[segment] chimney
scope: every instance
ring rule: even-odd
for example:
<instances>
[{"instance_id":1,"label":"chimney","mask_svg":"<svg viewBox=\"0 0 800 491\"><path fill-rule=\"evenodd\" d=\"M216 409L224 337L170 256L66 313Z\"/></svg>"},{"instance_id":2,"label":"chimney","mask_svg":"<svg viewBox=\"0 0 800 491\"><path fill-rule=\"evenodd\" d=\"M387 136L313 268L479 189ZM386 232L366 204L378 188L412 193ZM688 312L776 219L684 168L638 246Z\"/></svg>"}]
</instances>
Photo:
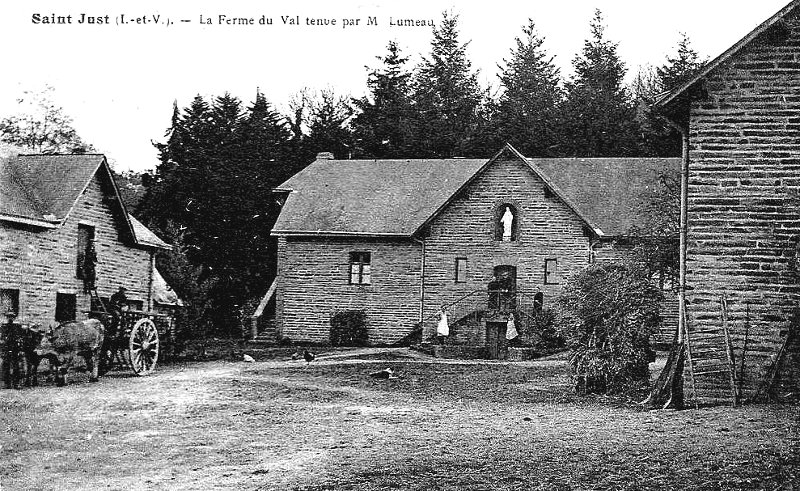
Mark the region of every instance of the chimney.
<instances>
[{"instance_id":1,"label":"chimney","mask_svg":"<svg viewBox=\"0 0 800 491\"><path fill-rule=\"evenodd\" d=\"M316 159L317 160L333 160L334 156L332 152L321 152L317 154Z\"/></svg>"}]
</instances>

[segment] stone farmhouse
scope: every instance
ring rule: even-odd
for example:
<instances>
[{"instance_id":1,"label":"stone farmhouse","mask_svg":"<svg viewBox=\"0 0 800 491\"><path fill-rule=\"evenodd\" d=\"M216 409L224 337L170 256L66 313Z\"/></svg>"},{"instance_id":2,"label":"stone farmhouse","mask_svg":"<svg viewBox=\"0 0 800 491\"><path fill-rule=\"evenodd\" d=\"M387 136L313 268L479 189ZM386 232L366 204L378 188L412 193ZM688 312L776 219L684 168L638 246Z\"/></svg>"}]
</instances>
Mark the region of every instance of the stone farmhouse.
<instances>
[{"instance_id":1,"label":"stone farmhouse","mask_svg":"<svg viewBox=\"0 0 800 491\"><path fill-rule=\"evenodd\" d=\"M617 254L612 244L637 221L636 204L641 191L658 185L660 172L677 172L681 159L526 159L508 144L491 159L391 160L334 160L330 153L318 154L316 161L280 186L285 203L272 232L278 239L278 260L275 296L277 334L297 342L324 343L330 340L331 319L338 311L359 310L366 312L369 344L392 344L421 329L423 340L434 336L440 307L447 306L451 328L447 344L462 347L463 355L503 357L504 329L511 312L522 322L557 295L566 279L592 262ZM492 294L492 281L499 291Z\"/></svg>"},{"instance_id":2,"label":"stone farmhouse","mask_svg":"<svg viewBox=\"0 0 800 491\"><path fill-rule=\"evenodd\" d=\"M774 394L797 392L800 370L797 357L798 311L800 304L800 278L798 274L800 241L800 1L793 1L703 68L699 74L659 100L656 107L684 134L683 205L685 231L682 248L683 281L681 342L687 342L687 387L699 399L724 397L741 399L767 392Z\"/></svg>"},{"instance_id":3,"label":"stone farmhouse","mask_svg":"<svg viewBox=\"0 0 800 491\"><path fill-rule=\"evenodd\" d=\"M17 322L36 323L46 326L58 322L85 318L94 305L87 283L87 262L96 256L94 285L99 296L107 299L121 287L126 288L129 307L140 310L154 310L156 300L164 303L177 302L169 293L162 292L166 284L155 269L155 252L171 247L127 213L104 155L87 154L83 155L21 155L0 161L0 315L12 311L18 314Z\"/></svg>"}]
</instances>

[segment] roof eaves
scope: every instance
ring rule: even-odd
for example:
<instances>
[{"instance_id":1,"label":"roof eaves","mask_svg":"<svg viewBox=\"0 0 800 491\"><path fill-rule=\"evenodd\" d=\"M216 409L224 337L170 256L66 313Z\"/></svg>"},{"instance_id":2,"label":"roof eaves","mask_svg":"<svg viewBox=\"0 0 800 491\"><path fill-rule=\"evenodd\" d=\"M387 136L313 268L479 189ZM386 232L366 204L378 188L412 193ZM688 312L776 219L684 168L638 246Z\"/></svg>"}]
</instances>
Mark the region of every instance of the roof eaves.
<instances>
[{"instance_id":1,"label":"roof eaves","mask_svg":"<svg viewBox=\"0 0 800 491\"><path fill-rule=\"evenodd\" d=\"M45 228L51 229L58 228L59 222L39 220L32 219L28 218L5 214L0 214L0 221L4 221Z\"/></svg>"},{"instance_id":2,"label":"roof eaves","mask_svg":"<svg viewBox=\"0 0 800 491\"><path fill-rule=\"evenodd\" d=\"M381 232L383 233L370 232L346 231L337 231L319 230L313 231L291 230L272 230L270 235L277 236L307 236L311 237L316 236L345 237L369 237L400 238L407 238L413 234L405 233Z\"/></svg>"},{"instance_id":3,"label":"roof eaves","mask_svg":"<svg viewBox=\"0 0 800 491\"><path fill-rule=\"evenodd\" d=\"M662 109L669 105L679 97L683 93L707 75L713 70L726 61L771 27L781 20L790 12L800 4L800 0L794 0L787 5L761 24L716 58L706 64L698 74L675 89L661 96L652 106L658 109Z\"/></svg>"}]
</instances>

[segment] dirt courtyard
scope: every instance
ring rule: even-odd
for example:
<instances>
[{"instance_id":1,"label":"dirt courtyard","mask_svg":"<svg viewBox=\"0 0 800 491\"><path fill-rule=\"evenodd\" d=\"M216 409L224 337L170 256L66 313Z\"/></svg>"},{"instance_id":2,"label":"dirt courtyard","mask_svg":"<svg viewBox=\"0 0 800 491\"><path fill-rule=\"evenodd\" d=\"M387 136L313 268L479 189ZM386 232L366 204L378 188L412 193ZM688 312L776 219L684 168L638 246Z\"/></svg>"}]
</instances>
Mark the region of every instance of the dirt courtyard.
<instances>
[{"instance_id":1,"label":"dirt courtyard","mask_svg":"<svg viewBox=\"0 0 800 491\"><path fill-rule=\"evenodd\" d=\"M755 405L742 408L719 407L696 410L643 412L635 405L608 398L578 398L571 394L566 362L460 362L426 359L401 349L384 353L323 355L308 367L303 361L215 362L163 365L150 377L138 378L121 371L90 385L85 373L71 374L71 383L63 389L50 385L33 389L0 391L0 463L0 489L120 489L246 489L359 490L368 489L469 489L796 489L800 482L800 407ZM389 380L373 379L369 373L391 366L399 377Z\"/></svg>"}]
</instances>

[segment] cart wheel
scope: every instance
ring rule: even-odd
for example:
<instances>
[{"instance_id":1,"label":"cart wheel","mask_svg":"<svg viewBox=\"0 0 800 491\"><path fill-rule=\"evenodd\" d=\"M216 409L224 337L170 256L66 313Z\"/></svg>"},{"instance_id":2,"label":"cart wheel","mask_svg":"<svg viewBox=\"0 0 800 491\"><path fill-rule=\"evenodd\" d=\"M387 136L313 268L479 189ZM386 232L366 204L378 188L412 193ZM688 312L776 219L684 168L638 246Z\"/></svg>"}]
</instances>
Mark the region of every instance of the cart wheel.
<instances>
[{"instance_id":1,"label":"cart wheel","mask_svg":"<svg viewBox=\"0 0 800 491\"><path fill-rule=\"evenodd\" d=\"M155 368L159 353L159 339L158 332L154 323L148 318L143 318L134 324L130 332L129 349L130 364L133 371L136 375L143 376L152 372Z\"/></svg>"}]
</instances>

